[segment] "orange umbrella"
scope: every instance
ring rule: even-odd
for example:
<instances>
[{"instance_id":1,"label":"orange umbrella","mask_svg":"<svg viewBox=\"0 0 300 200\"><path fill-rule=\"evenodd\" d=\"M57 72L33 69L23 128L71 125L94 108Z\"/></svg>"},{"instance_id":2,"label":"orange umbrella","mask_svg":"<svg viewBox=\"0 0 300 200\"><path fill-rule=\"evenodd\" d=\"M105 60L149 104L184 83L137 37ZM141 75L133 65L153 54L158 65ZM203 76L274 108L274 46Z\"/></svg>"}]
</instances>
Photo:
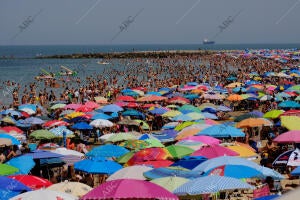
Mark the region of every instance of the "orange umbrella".
<instances>
[{"instance_id":1,"label":"orange umbrella","mask_svg":"<svg viewBox=\"0 0 300 200\"><path fill-rule=\"evenodd\" d=\"M248 118L241 121L242 122L237 123L236 127L239 128L253 127L266 126L271 126L273 125L272 122L266 119L262 118Z\"/></svg>"},{"instance_id":2,"label":"orange umbrella","mask_svg":"<svg viewBox=\"0 0 300 200\"><path fill-rule=\"evenodd\" d=\"M229 96L228 95L227 100L232 101L239 101L243 100L243 97L241 95L235 94L233 94Z\"/></svg>"},{"instance_id":3,"label":"orange umbrella","mask_svg":"<svg viewBox=\"0 0 300 200\"><path fill-rule=\"evenodd\" d=\"M159 101L166 100L167 98L167 97L152 95L148 96L142 97L138 99L137 100L137 101L142 102L148 102Z\"/></svg>"},{"instance_id":4,"label":"orange umbrella","mask_svg":"<svg viewBox=\"0 0 300 200\"><path fill-rule=\"evenodd\" d=\"M198 133L204 129L209 127L212 125L204 124L196 124L185 128L177 134L176 140L180 140L186 138L190 136L192 136Z\"/></svg>"}]
</instances>

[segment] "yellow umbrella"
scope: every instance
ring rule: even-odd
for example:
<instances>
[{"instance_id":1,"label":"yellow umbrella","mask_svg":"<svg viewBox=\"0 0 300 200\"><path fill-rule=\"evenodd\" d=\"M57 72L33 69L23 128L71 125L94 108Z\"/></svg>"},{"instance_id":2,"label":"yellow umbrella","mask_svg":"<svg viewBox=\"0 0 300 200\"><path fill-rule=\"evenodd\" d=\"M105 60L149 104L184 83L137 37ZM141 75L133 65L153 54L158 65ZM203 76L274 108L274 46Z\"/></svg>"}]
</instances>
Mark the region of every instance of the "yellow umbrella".
<instances>
[{"instance_id":1,"label":"yellow umbrella","mask_svg":"<svg viewBox=\"0 0 300 200\"><path fill-rule=\"evenodd\" d=\"M95 99L96 103L103 104L109 103L108 102L108 101L105 97L97 96L99 97L95 97Z\"/></svg>"},{"instance_id":2,"label":"yellow umbrella","mask_svg":"<svg viewBox=\"0 0 300 200\"><path fill-rule=\"evenodd\" d=\"M243 100L243 97L241 95L235 94L233 94L229 96L228 95L227 100L232 101L239 101Z\"/></svg>"},{"instance_id":3,"label":"yellow umbrella","mask_svg":"<svg viewBox=\"0 0 300 200\"><path fill-rule=\"evenodd\" d=\"M83 112L73 112L71 113L66 115L66 118L73 119L71 118L79 117L85 115Z\"/></svg>"},{"instance_id":4,"label":"yellow umbrella","mask_svg":"<svg viewBox=\"0 0 300 200\"><path fill-rule=\"evenodd\" d=\"M173 117L183 114L179 111L173 110L169 110L171 111L168 111L161 116L163 117Z\"/></svg>"},{"instance_id":5,"label":"yellow umbrella","mask_svg":"<svg viewBox=\"0 0 300 200\"><path fill-rule=\"evenodd\" d=\"M202 104L201 104L198 108L202 110L208 107L212 107L216 109L218 106L214 105L216 104L208 103L204 103Z\"/></svg>"},{"instance_id":6,"label":"yellow umbrella","mask_svg":"<svg viewBox=\"0 0 300 200\"><path fill-rule=\"evenodd\" d=\"M300 117L296 116L282 116L281 119L281 124L282 126L287 128L289 130L300 130Z\"/></svg>"},{"instance_id":7,"label":"yellow umbrella","mask_svg":"<svg viewBox=\"0 0 300 200\"><path fill-rule=\"evenodd\" d=\"M199 89L195 89L191 91L191 93L198 94L203 93L203 90Z\"/></svg>"},{"instance_id":8,"label":"yellow umbrella","mask_svg":"<svg viewBox=\"0 0 300 200\"><path fill-rule=\"evenodd\" d=\"M250 149L244 146L236 145L232 145L234 146L229 146L225 147L228 148L234 151L239 154L239 157L250 158L256 158L258 155Z\"/></svg>"},{"instance_id":9,"label":"yellow umbrella","mask_svg":"<svg viewBox=\"0 0 300 200\"><path fill-rule=\"evenodd\" d=\"M244 84L239 82L236 82L229 84L226 86L224 87L228 88L232 88L239 87L243 85Z\"/></svg>"},{"instance_id":10,"label":"yellow umbrella","mask_svg":"<svg viewBox=\"0 0 300 200\"><path fill-rule=\"evenodd\" d=\"M17 122L11 117L7 116L3 118L2 117L1 121L9 124L13 124L13 125Z\"/></svg>"},{"instance_id":11,"label":"yellow umbrella","mask_svg":"<svg viewBox=\"0 0 300 200\"><path fill-rule=\"evenodd\" d=\"M253 127L268 126L272 126L273 124L272 122L266 119L262 118L248 118L241 121L242 122L237 123L236 127L238 128Z\"/></svg>"}]
</instances>

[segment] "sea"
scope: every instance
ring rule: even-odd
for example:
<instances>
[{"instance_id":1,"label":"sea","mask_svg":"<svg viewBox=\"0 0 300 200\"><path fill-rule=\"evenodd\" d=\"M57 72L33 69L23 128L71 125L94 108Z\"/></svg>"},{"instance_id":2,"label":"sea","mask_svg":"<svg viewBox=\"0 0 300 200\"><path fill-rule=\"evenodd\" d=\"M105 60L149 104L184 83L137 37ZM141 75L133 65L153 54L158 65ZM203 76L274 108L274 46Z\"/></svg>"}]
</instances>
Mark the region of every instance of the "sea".
<instances>
[{"instance_id":1,"label":"sea","mask_svg":"<svg viewBox=\"0 0 300 200\"><path fill-rule=\"evenodd\" d=\"M124 67L122 63L118 63L117 59L112 67L112 65L99 65L97 62L101 59L38 59L37 56L44 56L65 54L82 53L113 52L151 51L164 50L196 50L200 49L205 50L233 50L256 49L300 49L300 44L215 44L211 45L195 44L152 44L150 45L49 45L27 46L0 46L0 105L2 104L6 105L11 103L12 96L11 94L12 88L5 85L4 82L9 80L10 81L21 83L22 87L34 81L34 77L39 75L44 70L51 72L58 72L61 70L61 66L65 66L71 69L79 72L78 76L83 77L103 73L105 72L105 68L109 67L118 69Z\"/></svg>"}]
</instances>

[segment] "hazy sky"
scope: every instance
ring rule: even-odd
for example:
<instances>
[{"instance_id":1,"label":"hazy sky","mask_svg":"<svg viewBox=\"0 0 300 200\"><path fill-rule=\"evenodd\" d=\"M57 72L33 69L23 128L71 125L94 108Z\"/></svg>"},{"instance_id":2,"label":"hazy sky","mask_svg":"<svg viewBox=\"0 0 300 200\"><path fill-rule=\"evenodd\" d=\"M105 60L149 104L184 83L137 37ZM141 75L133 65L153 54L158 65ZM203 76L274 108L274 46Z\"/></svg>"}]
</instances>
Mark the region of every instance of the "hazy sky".
<instances>
[{"instance_id":1,"label":"hazy sky","mask_svg":"<svg viewBox=\"0 0 300 200\"><path fill-rule=\"evenodd\" d=\"M204 38L213 38L220 30L219 26L229 17L241 12L214 40L218 43L300 43L300 0L0 0L0 45L74 44L194 44L200 44ZM127 27L122 32L120 27L126 19L131 19L127 23ZM31 16L33 21L23 24ZM119 32L120 32L113 41L110 40ZM139 15L132 19L140 10ZM37 17L32 17L40 12ZM23 32L20 27L22 24Z\"/></svg>"}]
</instances>

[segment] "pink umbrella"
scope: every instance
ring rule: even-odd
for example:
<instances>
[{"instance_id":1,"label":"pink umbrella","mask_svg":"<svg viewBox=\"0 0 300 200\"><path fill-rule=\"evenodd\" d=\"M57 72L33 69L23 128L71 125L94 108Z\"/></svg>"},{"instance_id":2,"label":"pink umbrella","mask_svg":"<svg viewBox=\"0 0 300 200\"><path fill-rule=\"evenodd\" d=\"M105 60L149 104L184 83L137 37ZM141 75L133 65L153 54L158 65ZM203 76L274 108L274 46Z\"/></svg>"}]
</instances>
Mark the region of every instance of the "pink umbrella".
<instances>
[{"instance_id":1,"label":"pink umbrella","mask_svg":"<svg viewBox=\"0 0 300 200\"><path fill-rule=\"evenodd\" d=\"M225 147L218 145L212 145L210 146L204 146L200 149L194 152L191 156L203 156L209 159L218 157L223 156L239 156L239 154L234 151L231 150Z\"/></svg>"},{"instance_id":2,"label":"pink umbrella","mask_svg":"<svg viewBox=\"0 0 300 200\"><path fill-rule=\"evenodd\" d=\"M150 182L145 181L141 180L127 179L117 179L119 180L114 180L106 182L102 184L96 188L92 190L82 197L81 196L81 200L90 200L111 199L156 199L177 200L178 197L162 187Z\"/></svg>"},{"instance_id":3,"label":"pink umbrella","mask_svg":"<svg viewBox=\"0 0 300 200\"><path fill-rule=\"evenodd\" d=\"M201 142L209 145L217 145L221 142L220 140L209 136L201 135L199 136L190 136L186 138L182 139L185 140L189 140Z\"/></svg>"},{"instance_id":4,"label":"pink umbrella","mask_svg":"<svg viewBox=\"0 0 300 200\"><path fill-rule=\"evenodd\" d=\"M84 104L84 105L89 108L94 109L98 108L100 106L98 104L92 101L89 101Z\"/></svg>"},{"instance_id":5,"label":"pink umbrella","mask_svg":"<svg viewBox=\"0 0 300 200\"><path fill-rule=\"evenodd\" d=\"M116 102L113 104L120 106L120 107L124 107L128 104L125 102Z\"/></svg>"},{"instance_id":6,"label":"pink umbrella","mask_svg":"<svg viewBox=\"0 0 300 200\"><path fill-rule=\"evenodd\" d=\"M289 131L282 134L278 136L273 140L274 142L283 143L299 143L300 141L300 130L291 130L293 131Z\"/></svg>"},{"instance_id":7,"label":"pink umbrella","mask_svg":"<svg viewBox=\"0 0 300 200\"><path fill-rule=\"evenodd\" d=\"M68 109L75 110L82 106L82 104L69 104L65 106L64 109Z\"/></svg>"}]
</instances>

